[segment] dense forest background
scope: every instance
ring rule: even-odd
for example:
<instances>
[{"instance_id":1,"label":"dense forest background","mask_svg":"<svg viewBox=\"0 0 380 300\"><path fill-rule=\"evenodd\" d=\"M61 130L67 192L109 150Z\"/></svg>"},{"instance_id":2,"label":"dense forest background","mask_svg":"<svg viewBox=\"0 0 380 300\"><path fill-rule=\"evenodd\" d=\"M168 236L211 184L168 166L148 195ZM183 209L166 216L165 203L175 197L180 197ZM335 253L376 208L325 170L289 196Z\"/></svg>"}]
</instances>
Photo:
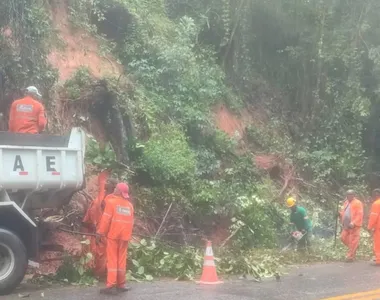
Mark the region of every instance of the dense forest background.
<instances>
[{"instance_id":1,"label":"dense forest background","mask_svg":"<svg viewBox=\"0 0 380 300\"><path fill-rule=\"evenodd\" d=\"M154 234L181 243L193 243L198 233L240 248L272 247L289 231L284 199L293 194L309 211L315 225L315 233L332 237L337 203L347 188L355 188L364 201L371 188L378 187L380 164L379 116L380 112L380 2L371 0L68 0L5 0L0 2L0 64L3 74L0 108L6 119L9 103L20 95L20 90L27 85L36 85L43 91L45 103L49 110L49 132L62 134L75 124L84 127L95 137L88 147L88 161L94 171L110 168L119 178L125 178L131 183L140 221L137 225L139 231L148 235ZM96 41L99 59L93 61L113 60L118 67L107 75L99 74L85 64L66 77L52 54L71 46L85 52L92 49L88 37ZM62 35L65 16L68 20L72 36L89 36L74 45Z\"/></svg>"}]
</instances>

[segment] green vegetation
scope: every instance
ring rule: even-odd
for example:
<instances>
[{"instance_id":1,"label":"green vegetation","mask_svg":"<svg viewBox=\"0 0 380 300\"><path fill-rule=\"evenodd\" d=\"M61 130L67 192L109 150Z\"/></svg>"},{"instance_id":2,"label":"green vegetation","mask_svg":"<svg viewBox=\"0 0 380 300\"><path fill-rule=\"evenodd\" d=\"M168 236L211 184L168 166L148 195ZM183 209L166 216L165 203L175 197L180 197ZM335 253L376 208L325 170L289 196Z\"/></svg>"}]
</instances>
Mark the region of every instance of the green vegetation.
<instances>
[{"instance_id":1,"label":"green vegetation","mask_svg":"<svg viewBox=\"0 0 380 300\"><path fill-rule=\"evenodd\" d=\"M88 69L83 67L79 69L78 69L72 78L71 78L65 82L64 87L68 97L71 100L76 100L81 99L83 90L91 84L92 80Z\"/></svg>"},{"instance_id":2,"label":"green vegetation","mask_svg":"<svg viewBox=\"0 0 380 300\"><path fill-rule=\"evenodd\" d=\"M46 61L49 45L55 38L54 33L51 27L49 16L44 6L44 1L40 0L23 0L19 1L15 0L3 1L0 5L0 65L6 76L7 82L5 86L4 94L15 93L17 90L33 83L34 85L39 86L44 93L44 96L48 96L50 91L56 80L57 76L57 72L50 67Z\"/></svg>"},{"instance_id":3,"label":"green vegetation","mask_svg":"<svg viewBox=\"0 0 380 300\"><path fill-rule=\"evenodd\" d=\"M218 230L224 229L221 243L226 240L225 252L245 251L235 261L228 254L220 263L223 273L245 272L258 275L274 269L271 264L279 261L265 258L265 251L276 252L282 239L289 233L287 213L283 206L284 196L295 193L309 212L319 236L332 237L336 204L348 186L357 189L362 197L378 183L379 162L378 127L380 67L378 18L380 3L373 1L210 0L70 0L68 9L72 27L84 29L97 38L124 65L125 75L114 78L92 78L87 69L81 69L62 86L72 105L90 98L91 116L103 123L109 142L105 149L92 141L88 146L87 161L100 169L112 167L117 175L130 181L140 221L145 225L138 228L143 234L154 235L166 240L172 239L184 245L199 243L200 237L217 238ZM57 74L47 65L46 58L53 36L49 19L49 7L41 0L5 0L0 5L0 30L11 29L13 38L0 36L0 66L5 70L10 83L6 88L7 92L31 82L42 87L47 100ZM163 245L149 244L132 247L132 277L149 280L153 276L166 276L171 273L181 278L192 278L201 263L199 252L188 249L170 253ZM213 111L216 104L223 104L237 115L245 109L253 118L242 137L231 137L217 128ZM259 154L273 154L280 159L268 172L257 167L253 157ZM319 260L339 258L324 249L313 258ZM14 38L19 43L16 52L12 47ZM263 259L266 266L258 267ZM172 262L161 265L161 260ZM194 239L187 235L195 232ZM121 77L128 78L128 84Z\"/></svg>"},{"instance_id":4,"label":"green vegetation","mask_svg":"<svg viewBox=\"0 0 380 300\"><path fill-rule=\"evenodd\" d=\"M189 146L186 138L183 132L180 128L169 125L163 128L149 139L145 145L143 152L142 161L143 168L150 174L153 180L164 183L172 183L178 181L188 181L194 179L196 163L195 154Z\"/></svg>"},{"instance_id":5,"label":"green vegetation","mask_svg":"<svg viewBox=\"0 0 380 300\"><path fill-rule=\"evenodd\" d=\"M295 263L303 263L344 261L346 248L339 244L335 248L331 241L319 240L313 247L313 253L302 255L292 248L285 252L281 252L277 249L268 249L258 248L247 250L242 250L227 248L215 248L215 258L219 274L226 276L239 276L246 275L260 280L274 275L286 273L286 267ZM134 241L130 243L128 257L128 269L127 276L129 281L151 281L158 278L174 278L178 280L194 280L200 278L203 261L203 252L198 248L178 245L151 239L142 239L138 242ZM69 257L55 278L64 282L91 285L96 283L90 272L86 270L85 265L88 261L88 256L83 256L78 262L74 261ZM358 251L358 259L370 260L372 245L368 234L362 234L362 241Z\"/></svg>"}]
</instances>

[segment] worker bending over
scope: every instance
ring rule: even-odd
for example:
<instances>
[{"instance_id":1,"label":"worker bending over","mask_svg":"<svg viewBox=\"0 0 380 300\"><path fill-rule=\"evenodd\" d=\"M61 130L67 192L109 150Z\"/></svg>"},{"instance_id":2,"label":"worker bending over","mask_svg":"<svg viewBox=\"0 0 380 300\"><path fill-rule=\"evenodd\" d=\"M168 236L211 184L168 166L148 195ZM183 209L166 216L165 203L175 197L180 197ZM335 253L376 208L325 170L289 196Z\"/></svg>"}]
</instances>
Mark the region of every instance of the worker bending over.
<instances>
[{"instance_id":1,"label":"worker bending over","mask_svg":"<svg viewBox=\"0 0 380 300\"><path fill-rule=\"evenodd\" d=\"M308 216L305 208L300 206L296 204L296 200L290 196L286 202L287 207L290 208L291 212L290 219L291 223L295 226L297 230L303 233L303 237L298 241L298 249L302 251L308 250L306 251L310 252L311 248L311 244L312 224Z\"/></svg>"},{"instance_id":2,"label":"worker bending over","mask_svg":"<svg viewBox=\"0 0 380 300\"><path fill-rule=\"evenodd\" d=\"M356 256L356 252L359 244L360 236L360 232L363 221L363 206L362 202L355 197L355 192L352 190L348 190L346 194L346 199L340 212L340 215L343 229L341 235L341 239L344 244L349 248L346 259L346 262L353 262Z\"/></svg>"},{"instance_id":3,"label":"worker bending over","mask_svg":"<svg viewBox=\"0 0 380 300\"><path fill-rule=\"evenodd\" d=\"M105 200L105 210L101 219L97 232L98 236L107 236L107 283L106 288L101 290L101 293L106 294L115 294L118 292L124 292L129 290L130 288L126 286L126 267L128 243L131 239L134 220L134 209L132 204L129 200L129 186L125 183L118 183L113 194L109 195Z\"/></svg>"},{"instance_id":4,"label":"worker bending over","mask_svg":"<svg viewBox=\"0 0 380 300\"><path fill-rule=\"evenodd\" d=\"M45 113L45 109L42 103L38 101L42 97L37 88L33 86L31 86L25 89L25 97L21 99L14 101L11 106L9 118L9 131L11 132L20 133L37 134L42 132L46 128L47 121Z\"/></svg>"},{"instance_id":5,"label":"worker bending over","mask_svg":"<svg viewBox=\"0 0 380 300\"><path fill-rule=\"evenodd\" d=\"M373 265L380 266L380 222L379 218L380 212L380 189L375 189L372 194L372 200L374 201L371 208L368 224L368 230L372 233L373 239L373 247L375 258L375 264Z\"/></svg>"}]
</instances>

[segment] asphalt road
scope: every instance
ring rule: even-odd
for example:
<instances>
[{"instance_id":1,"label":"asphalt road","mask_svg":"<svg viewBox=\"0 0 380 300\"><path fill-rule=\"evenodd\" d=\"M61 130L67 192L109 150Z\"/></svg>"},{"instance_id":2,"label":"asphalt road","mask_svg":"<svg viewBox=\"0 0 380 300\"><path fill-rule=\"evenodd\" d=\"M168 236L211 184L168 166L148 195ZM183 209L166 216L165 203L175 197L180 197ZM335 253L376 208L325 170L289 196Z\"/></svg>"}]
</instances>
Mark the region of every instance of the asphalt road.
<instances>
[{"instance_id":1,"label":"asphalt road","mask_svg":"<svg viewBox=\"0 0 380 300\"><path fill-rule=\"evenodd\" d=\"M274 279L269 279L259 283L249 280L231 280L217 286L201 286L191 282L162 281L150 283L131 284L133 290L126 294L112 297L99 295L98 288L68 287L57 287L45 289L39 289L29 286L23 286L10 296L0 297L0 300L19 300L21 295L30 295L24 299L35 300L101 300L105 299L152 300L243 300L311 300L324 299L337 300L356 299L360 300L375 299L380 299L380 267L375 267L363 262L350 264L338 263L313 265L294 268L286 275L282 276L279 282Z\"/></svg>"}]
</instances>

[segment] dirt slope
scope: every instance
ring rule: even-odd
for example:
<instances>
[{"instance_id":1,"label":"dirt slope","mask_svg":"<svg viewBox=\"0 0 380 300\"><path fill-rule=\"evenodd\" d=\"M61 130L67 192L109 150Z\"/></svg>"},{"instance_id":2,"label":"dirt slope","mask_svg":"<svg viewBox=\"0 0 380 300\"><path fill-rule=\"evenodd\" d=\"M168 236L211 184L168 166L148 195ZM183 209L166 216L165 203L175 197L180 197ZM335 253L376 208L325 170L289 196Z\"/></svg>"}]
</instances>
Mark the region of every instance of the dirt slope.
<instances>
[{"instance_id":1,"label":"dirt slope","mask_svg":"<svg viewBox=\"0 0 380 300\"><path fill-rule=\"evenodd\" d=\"M96 38L89 35L85 30L77 29L74 30L71 25L69 19L67 6L64 1L60 1L56 6L52 8L52 21L60 39L64 44L64 48L58 47L51 52L48 59L52 66L59 70L59 77L60 81L65 81L80 67L87 67L95 78L99 78L110 75L117 76L123 72L122 66L110 55L102 57L99 53L101 52L99 42Z\"/></svg>"}]
</instances>

